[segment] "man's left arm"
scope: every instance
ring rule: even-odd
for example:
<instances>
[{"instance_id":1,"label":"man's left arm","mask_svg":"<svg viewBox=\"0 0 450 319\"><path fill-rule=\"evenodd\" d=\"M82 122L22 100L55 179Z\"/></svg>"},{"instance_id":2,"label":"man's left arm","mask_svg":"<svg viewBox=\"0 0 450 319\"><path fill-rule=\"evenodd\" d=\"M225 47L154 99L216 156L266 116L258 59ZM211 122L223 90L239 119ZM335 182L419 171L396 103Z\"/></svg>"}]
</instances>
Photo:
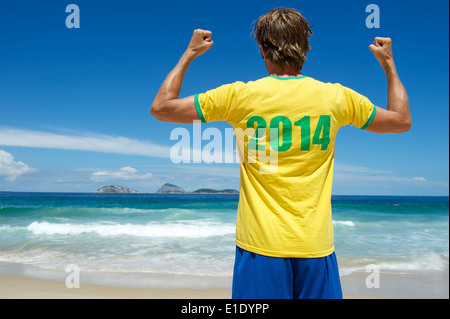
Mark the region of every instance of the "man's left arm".
<instances>
[{"instance_id":1,"label":"man's left arm","mask_svg":"<svg viewBox=\"0 0 450 319\"><path fill-rule=\"evenodd\" d=\"M196 29L193 34L187 49L184 53L176 66L166 78L159 90L152 104L150 111L152 116L161 121L188 124L192 124L194 120L199 120L199 116L196 109L195 104L194 95L185 98L179 99L179 95L181 90L183 80L189 66L194 59L207 51L214 43L211 39L212 33L209 31Z\"/></svg>"}]
</instances>

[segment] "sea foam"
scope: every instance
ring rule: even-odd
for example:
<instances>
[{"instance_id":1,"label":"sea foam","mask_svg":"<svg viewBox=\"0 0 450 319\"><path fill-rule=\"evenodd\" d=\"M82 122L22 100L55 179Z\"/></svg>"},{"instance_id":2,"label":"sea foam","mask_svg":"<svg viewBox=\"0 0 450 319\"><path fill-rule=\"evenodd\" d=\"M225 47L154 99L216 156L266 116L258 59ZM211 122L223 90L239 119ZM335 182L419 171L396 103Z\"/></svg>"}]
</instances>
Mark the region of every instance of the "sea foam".
<instances>
[{"instance_id":1,"label":"sea foam","mask_svg":"<svg viewBox=\"0 0 450 319\"><path fill-rule=\"evenodd\" d=\"M26 227L26 229L36 235L78 235L84 233L95 233L100 236L114 236L125 235L139 237L178 237L199 238L228 235L235 233L235 226L232 224L203 221L176 222L160 223L153 222L145 224L80 224L58 223L39 222L35 221Z\"/></svg>"},{"instance_id":2,"label":"sea foam","mask_svg":"<svg viewBox=\"0 0 450 319\"><path fill-rule=\"evenodd\" d=\"M337 225L348 226L354 227L355 225L353 221L334 221L333 219L333 225Z\"/></svg>"}]
</instances>

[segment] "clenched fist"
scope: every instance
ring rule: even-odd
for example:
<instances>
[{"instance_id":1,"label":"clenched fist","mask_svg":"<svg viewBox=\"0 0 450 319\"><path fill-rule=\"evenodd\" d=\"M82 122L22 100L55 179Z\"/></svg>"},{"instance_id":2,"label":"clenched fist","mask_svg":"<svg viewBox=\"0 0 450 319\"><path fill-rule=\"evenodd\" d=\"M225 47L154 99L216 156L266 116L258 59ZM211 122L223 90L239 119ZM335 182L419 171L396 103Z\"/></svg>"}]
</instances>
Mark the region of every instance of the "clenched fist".
<instances>
[{"instance_id":1,"label":"clenched fist","mask_svg":"<svg viewBox=\"0 0 450 319\"><path fill-rule=\"evenodd\" d=\"M369 48L374 54L376 58L379 62L381 66L385 69L389 66L389 63L393 62L392 42L393 41L389 38L376 37L373 43L369 47Z\"/></svg>"},{"instance_id":2,"label":"clenched fist","mask_svg":"<svg viewBox=\"0 0 450 319\"><path fill-rule=\"evenodd\" d=\"M211 38L212 36L212 32L210 31L199 29L194 30L194 31L187 50L193 53L195 57L199 56L207 51L213 44L214 43Z\"/></svg>"}]
</instances>

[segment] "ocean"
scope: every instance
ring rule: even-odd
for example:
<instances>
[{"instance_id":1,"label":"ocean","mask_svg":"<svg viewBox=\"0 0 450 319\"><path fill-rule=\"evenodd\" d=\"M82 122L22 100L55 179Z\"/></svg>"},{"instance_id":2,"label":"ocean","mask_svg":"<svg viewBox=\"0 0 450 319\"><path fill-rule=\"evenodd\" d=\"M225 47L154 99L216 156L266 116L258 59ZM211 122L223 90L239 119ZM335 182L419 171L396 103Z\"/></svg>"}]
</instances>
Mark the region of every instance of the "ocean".
<instances>
[{"instance_id":1,"label":"ocean","mask_svg":"<svg viewBox=\"0 0 450 319\"><path fill-rule=\"evenodd\" d=\"M233 268L235 247L235 224L239 195L177 194L106 194L84 193L26 193L0 192L0 274L51 278L53 274L67 274L67 265L77 265L84 280L93 283L103 280L103 284L164 288L211 287L226 287L230 285ZM382 272L402 274L449 274L449 197L343 196L332 196L332 202L336 252L341 276L365 270L368 265L376 265Z\"/></svg>"}]
</instances>

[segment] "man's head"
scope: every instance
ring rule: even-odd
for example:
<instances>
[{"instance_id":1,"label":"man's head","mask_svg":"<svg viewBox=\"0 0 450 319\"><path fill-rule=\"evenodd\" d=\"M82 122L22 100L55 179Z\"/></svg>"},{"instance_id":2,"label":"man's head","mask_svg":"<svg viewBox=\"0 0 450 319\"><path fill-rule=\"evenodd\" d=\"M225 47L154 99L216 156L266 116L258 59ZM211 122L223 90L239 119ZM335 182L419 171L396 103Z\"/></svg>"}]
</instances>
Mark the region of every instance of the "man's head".
<instances>
[{"instance_id":1,"label":"man's head","mask_svg":"<svg viewBox=\"0 0 450 319\"><path fill-rule=\"evenodd\" d=\"M306 19L295 9L287 9L281 8L273 10L262 16L257 20L254 29L255 40L260 44L264 52L265 56L268 60L284 69L286 67L291 69L300 71L303 65L306 60L306 56L310 49L309 41L309 37L313 34Z\"/></svg>"}]
</instances>

